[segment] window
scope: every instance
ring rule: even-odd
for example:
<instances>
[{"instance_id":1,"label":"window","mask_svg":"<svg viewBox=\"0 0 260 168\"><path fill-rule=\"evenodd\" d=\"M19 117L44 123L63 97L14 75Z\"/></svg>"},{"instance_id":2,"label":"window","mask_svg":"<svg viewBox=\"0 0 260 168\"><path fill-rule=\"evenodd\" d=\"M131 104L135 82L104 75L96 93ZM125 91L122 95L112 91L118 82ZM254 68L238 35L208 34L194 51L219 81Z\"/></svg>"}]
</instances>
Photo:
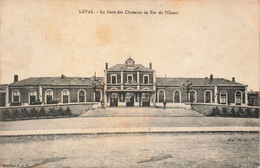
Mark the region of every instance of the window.
<instances>
[{"instance_id":1,"label":"window","mask_svg":"<svg viewBox=\"0 0 260 168\"><path fill-rule=\"evenodd\" d=\"M180 99L180 91L175 91L174 94L174 103L180 103L181 102Z\"/></svg>"},{"instance_id":2,"label":"window","mask_svg":"<svg viewBox=\"0 0 260 168\"><path fill-rule=\"evenodd\" d=\"M159 102L164 102L165 98L165 92L162 90L160 90L159 93Z\"/></svg>"},{"instance_id":3,"label":"window","mask_svg":"<svg viewBox=\"0 0 260 168\"><path fill-rule=\"evenodd\" d=\"M84 90L80 90L78 94L79 98L78 96L78 102L85 102L85 91Z\"/></svg>"},{"instance_id":4,"label":"window","mask_svg":"<svg viewBox=\"0 0 260 168\"><path fill-rule=\"evenodd\" d=\"M207 103L211 103L211 96L212 98L211 93L210 91L205 91L204 98L204 102Z\"/></svg>"},{"instance_id":5,"label":"window","mask_svg":"<svg viewBox=\"0 0 260 168\"><path fill-rule=\"evenodd\" d=\"M101 95L102 97L101 92L102 91L98 90L97 91L96 90L94 94L95 98L95 102L101 102L102 98Z\"/></svg>"},{"instance_id":6,"label":"window","mask_svg":"<svg viewBox=\"0 0 260 168\"><path fill-rule=\"evenodd\" d=\"M196 102L196 92L195 91L191 91L190 94L190 102Z\"/></svg>"},{"instance_id":7,"label":"window","mask_svg":"<svg viewBox=\"0 0 260 168\"><path fill-rule=\"evenodd\" d=\"M226 91L221 91L220 94L220 104L226 104L227 102L227 95Z\"/></svg>"},{"instance_id":8,"label":"window","mask_svg":"<svg viewBox=\"0 0 260 168\"><path fill-rule=\"evenodd\" d=\"M62 103L69 103L69 91L66 89L62 91Z\"/></svg>"},{"instance_id":9,"label":"window","mask_svg":"<svg viewBox=\"0 0 260 168\"><path fill-rule=\"evenodd\" d=\"M144 75L144 84L148 84L149 82L149 76L148 75Z\"/></svg>"},{"instance_id":10,"label":"window","mask_svg":"<svg viewBox=\"0 0 260 168\"><path fill-rule=\"evenodd\" d=\"M241 105L242 101L242 96L241 91L236 91L235 96L235 101L236 105Z\"/></svg>"},{"instance_id":11,"label":"window","mask_svg":"<svg viewBox=\"0 0 260 168\"><path fill-rule=\"evenodd\" d=\"M115 75L111 75L111 82L112 84L116 84L117 82L117 76Z\"/></svg>"},{"instance_id":12,"label":"window","mask_svg":"<svg viewBox=\"0 0 260 168\"><path fill-rule=\"evenodd\" d=\"M31 90L29 93L29 103L31 104L35 102L36 102L36 100L37 92L35 90Z\"/></svg>"},{"instance_id":13,"label":"window","mask_svg":"<svg viewBox=\"0 0 260 168\"><path fill-rule=\"evenodd\" d=\"M20 91L16 90L14 90L12 94L13 96L13 102L20 102Z\"/></svg>"},{"instance_id":14,"label":"window","mask_svg":"<svg viewBox=\"0 0 260 168\"><path fill-rule=\"evenodd\" d=\"M47 104L51 103L49 102L52 101L53 97L53 91L49 89L45 92L46 98L47 99L45 99Z\"/></svg>"},{"instance_id":15,"label":"window","mask_svg":"<svg viewBox=\"0 0 260 168\"><path fill-rule=\"evenodd\" d=\"M133 75L128 75L127 78L127 83L132 84L133 82Z\"/></svg>"}]
</instances>

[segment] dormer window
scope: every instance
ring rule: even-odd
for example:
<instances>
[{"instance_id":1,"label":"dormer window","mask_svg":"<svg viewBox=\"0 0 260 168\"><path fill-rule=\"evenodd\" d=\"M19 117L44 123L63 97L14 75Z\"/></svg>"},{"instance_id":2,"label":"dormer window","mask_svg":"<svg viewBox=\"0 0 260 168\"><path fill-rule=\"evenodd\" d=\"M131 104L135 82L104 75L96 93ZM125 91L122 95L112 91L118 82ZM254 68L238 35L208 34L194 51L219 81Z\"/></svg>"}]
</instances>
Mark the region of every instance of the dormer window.
<instances>
[{"instance_id":1,"label":"dormer window","mask_svg":"<svg viewBox=\"0 0 260 168\"><path fill-rule=\"evenodd\" d=\"M125 62L127 67L133 67L135 62L132 58L128 58Z\"/></svg>"},{"instance_id":2,"label":"dormer window","mask_svg":"<svg viewBox=\"0 0 260 168\"><path fill-rule=\"evenodd\" d=\"M112 74L111 77L111 82L112 84L116 84L117 82L116 83L117 79L117 75L116 74Z\"/></svg>"},{"instance_id":3,"label":"dormer window","mask_svg":"<svg viewBox=\"0 0 260 168\"><path fill-rule=\"evenodd\" d=\"M143 81L145 81L142 83L147 84L149 83L149 75L144 75Z\"/></svg>"}]
</instances>

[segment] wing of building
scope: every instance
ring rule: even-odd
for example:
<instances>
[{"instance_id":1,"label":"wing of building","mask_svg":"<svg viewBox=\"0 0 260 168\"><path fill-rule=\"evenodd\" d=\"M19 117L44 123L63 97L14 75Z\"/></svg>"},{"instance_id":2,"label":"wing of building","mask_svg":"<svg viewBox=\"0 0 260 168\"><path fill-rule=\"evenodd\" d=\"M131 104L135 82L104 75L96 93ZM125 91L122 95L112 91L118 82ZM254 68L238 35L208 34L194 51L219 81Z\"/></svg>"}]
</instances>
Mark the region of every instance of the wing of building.
<instances>
[{"instance_id":1,"label":"wing of building","mask_svg":"<svg viewBox=\"0 0 260 168\"><path fill-rule=\"evenodd\" d=\"M0 85L0 106L36 105L37 104L62 103L100 102L105 102L106 106L128 106L132 107L137 106L153 106L160 103L177 104L189 102L196 103L209 103L228 104L247 105L247 85L236 82L234 77L230 80L219 78L215 78L211 75L205 78L178 78L156 77L156 72L152 67L152 63L150 63L148 68L140 64L136 64L132 58L128 58L124 63L109 67L106 62L104 77L97 77L95 76L87 78L83 77L67 77L63 75L60 77L33 77L19 81L17 75L14 76L14 82L8 85Z\"/></svg>"}]
</instances>

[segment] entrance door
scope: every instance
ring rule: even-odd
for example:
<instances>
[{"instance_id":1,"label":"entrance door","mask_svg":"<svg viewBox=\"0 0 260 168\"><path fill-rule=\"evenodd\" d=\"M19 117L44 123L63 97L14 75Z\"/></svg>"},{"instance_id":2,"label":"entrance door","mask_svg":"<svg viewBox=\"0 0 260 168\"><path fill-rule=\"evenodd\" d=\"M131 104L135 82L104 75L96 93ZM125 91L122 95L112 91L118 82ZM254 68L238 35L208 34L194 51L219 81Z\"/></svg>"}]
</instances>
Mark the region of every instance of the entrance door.
<instances>
[{"instance_id":1,"label":"entrance door","mask_svg":"<svg viewBox=\"0 0 260 168\"><path fill-rule=\"evenodd\" d=\"M150 107L150 93L142 93L142 106L145 107Z\"/></svg>"},{"instance_id":2,"label":"entrance door","mask_svg":"<svg viewBox=\"0 0 260 168\"><path fill-rule=\"evenodd\" d=\"M118 106L118 94L116 93L112 93L110 99L110 106Z\"/></svg>"},{"instance_id":3,"label":"entrance door","mask_svg":"<svg viewBox=\"0 0 260 168\"><path fill-rule=\"evenodd\" d=\"M126 106L129 107L134 107L134 94L132 93L126 93Z\"/></svg>"}]
</instances>

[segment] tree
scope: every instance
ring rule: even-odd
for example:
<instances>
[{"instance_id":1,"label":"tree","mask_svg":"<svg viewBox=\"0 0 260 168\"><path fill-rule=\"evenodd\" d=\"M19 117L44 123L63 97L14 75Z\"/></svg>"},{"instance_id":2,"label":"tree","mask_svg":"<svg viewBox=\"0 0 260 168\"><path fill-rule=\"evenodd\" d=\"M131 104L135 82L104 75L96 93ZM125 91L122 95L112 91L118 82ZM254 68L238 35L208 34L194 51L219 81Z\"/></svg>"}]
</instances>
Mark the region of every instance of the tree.
<instances>
[{"instance_id":1,"label":"tree","mask_svg":"<svg viewBox=\"0 0 260 168\"><path fill-rule=\"evenodd\" d=\"M190 101L189 96L189 94L192 88L192 84L188 79L184 84L183 82L182 88L183 86L183 90L185 90L187 94L187 102L189 102Z\"/></svg>"}]
</instances>

